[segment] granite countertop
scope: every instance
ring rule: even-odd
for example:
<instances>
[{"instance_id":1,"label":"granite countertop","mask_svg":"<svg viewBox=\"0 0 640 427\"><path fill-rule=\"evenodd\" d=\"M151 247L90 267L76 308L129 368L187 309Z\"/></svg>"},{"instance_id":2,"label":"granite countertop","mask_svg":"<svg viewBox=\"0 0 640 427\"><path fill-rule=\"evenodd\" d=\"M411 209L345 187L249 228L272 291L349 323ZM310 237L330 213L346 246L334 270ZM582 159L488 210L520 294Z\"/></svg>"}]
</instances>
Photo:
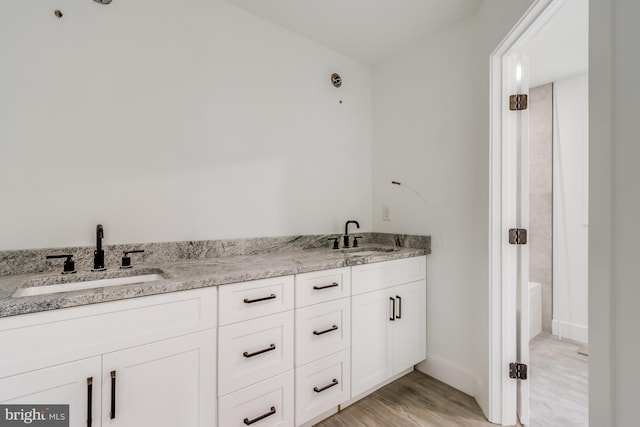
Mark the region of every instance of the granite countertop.
<instances>
[{"instance_id":1,"label":"granite countertop","mask_svg":"<svg viewBox=\"0 0 640 427\"><path fill-rule=\"evenodd\" d=\"M375 248L388 250L388 252L377 252L371 255L359 256L354 252L348 252L329 249L300 249L288 251L186 260L175 262L139 264L130 270L113 269L101 272L80 271L76 274L62 276L59 272L33 274L11 275L0 277L0 318L24 314L150 295L201 288L246 281L390 260L425 255L431 252L427 249L419 249L375 244ZM150 273L159 273L163 279L140 284L122 285L34 296L14 297L15 292L26 284L30 286L43 286L54 283L65 283L137 275ZM363 245L359 251L370 249L372 245Z\"/></svg>"}]
</instances>

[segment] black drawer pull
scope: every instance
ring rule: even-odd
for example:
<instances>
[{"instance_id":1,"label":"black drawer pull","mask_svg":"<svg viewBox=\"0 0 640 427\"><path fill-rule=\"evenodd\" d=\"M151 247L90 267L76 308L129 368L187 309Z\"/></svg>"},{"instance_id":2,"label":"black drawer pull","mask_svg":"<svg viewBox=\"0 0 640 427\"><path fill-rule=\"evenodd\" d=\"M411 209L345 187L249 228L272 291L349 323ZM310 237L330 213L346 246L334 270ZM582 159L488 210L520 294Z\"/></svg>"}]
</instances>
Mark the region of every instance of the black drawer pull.
<instances>
[{"instance_id":1,"label":"black drawer pull","mask_svg":"<svg viewBox=\"0 0 640 427\"><path fill-rule=\"evenodd\" d=\"M320 388L316 387L313 388L314 392L319 393L328 389L336 385L338 385L338 380L334 378L330 384Z\"/></svg>"},{"instance_id":2,"label":"black drawer pull","mask_svg":"<svg viewBox=\"0 0 640 427\"><path fill-rule=\"evenodd\" d=\"M87 427L91 427L92 425L92 390L93 384L92 386L93 377L89 377L88 379L87 377Z\"/></svg>"},{"instance_id":3,"label":"black drawer pull","mask_svg":"<svg viewBox=\"0 0 640 427\"><path fill-rule=\"evenodd\" d=\"M254 299L250 299L246 298L244 299L244 303L248 303L247 304L259 302L274 299L276 299L276 295L274 294L272 294L266 297Z\"/></svg>"},{"instance_id":4,"label":"black drawer pull","mask_svg":"<svg viewBox=\"0 0 640 427\"><path fill-rule=\"evenodd\" d=\"M111 406L110 419L115 419L116 413L116 371L111 371Z\"/></svg>"},{"instance_id":5,"label":"black drawer pull","mask_svg":"<svg viewBox=\"0 0 640 427\"><path fill-rule=\"evenodd\" d=\"M402 299L400 296L396 296L396 297L398 301L398 314L395 318L397 319L401 319L402 303Z\"/></svg>"},{"instance_id":6,"label":"black drawer pull","mask_svg":"<svg viewBox=\"0 0 640 427\"><path fill-rule=\"evenodd\" d=\"M313 288L315 290L320 290L330 288L337 287L340 285L336 282L333 282L333 283L326 285L322 286L314 285Z\"/></svg>"},{"instance_id":7,"label":"black drawer pull","mask_svg":"<svg viewBox=\"0 0 640 427\"><path fill-rule=\"evenodd\" d=\"M318 336L323 334L337 330L338 330L338 326L337 325L333 325L332 327L323 331L313 331L313 334Z\"/></svg>"},{"instance_id":8,"label":"black drawer pull","mask_svg":"<svg viewBox=\"0 0 640 427\"><path fill-rule=\"evenodd\" d=\"M244 424L246 425L250 425L261 420L266 418L276 413L276 408L272 406L269 412L262 415L252 420L250 420L247 418L244 419Z\"/></svg>"},{"instance_id":9,"label":"black drawer pull","mask_svg":"<svg viewBox=\"0 0 640 427\"><path fill-rule=\"evenodd\" d=\"M265 353L276 349L276 345L275 344L271 344L270 347L253 353L244 352L243 355L246 358L248 358Z\"/></svg>"},{"instance_id":10,"label":"black drawer pull","mask_svg":"<svg viewBox=\"0 0 640 427\"><path fill-rule=\"evenodd\" d=\"M392 309L392 314L390 318L388 319L391 321L395 321L395 316L396 318L395 311L395 299L392 297L390 297L390 301L391 301L393 306Z\"/></svg>"}]
</instances>

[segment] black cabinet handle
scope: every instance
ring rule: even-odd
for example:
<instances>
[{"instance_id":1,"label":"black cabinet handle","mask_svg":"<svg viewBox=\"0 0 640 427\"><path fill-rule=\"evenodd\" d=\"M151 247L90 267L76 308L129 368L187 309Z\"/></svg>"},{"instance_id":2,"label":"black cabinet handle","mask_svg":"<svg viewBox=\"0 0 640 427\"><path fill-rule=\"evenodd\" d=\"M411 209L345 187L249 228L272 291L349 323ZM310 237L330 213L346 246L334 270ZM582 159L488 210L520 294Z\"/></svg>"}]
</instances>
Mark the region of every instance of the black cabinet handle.
<instances>
[{"instance_id":1,"label":"black cabinet handle","mask_svg":"<svg viewBox=\"0 0 640 427\"><path fill-rule=\"evenodd\" d=\"M92 383L93 377L89 377L88 379L87 377L87 427L91 427L92 425Z\"/></svg>"},{"instance_id":2,"label":"black cabinet handle","mask_svg":"<svg viewBox=\"0 0 640 427\"><path fill-rule=\"evenodd\" d=\"M276 345L275 344L271 344L270 347L253 353L244 352L243 355L246 358L248 358L265 353L276 349Z\"/></svg>"},{"instance_id":3,"label":"black cabinet handle","mask_svg":"<svg viewBox=\"0 0 640 427\"><path fill-rule=\"evenodd\" d=\"M250 425L261 420L266 418L276 413L276 408L272 406L270 409L270 411L252 420L250 420L247 418L244 419L244 424L246 425Z\"/></svg>"},{"instance_id":4,"label":"black cabinet handle","mask_svg":"<svg viewBox=\"0 0 640 427\"><path fill-rule=\"evenodd\" d=\"M328 389L338 384L339 383L337 379L334 378L331 383L321 388L315 387L313 389L314 392L319 393Z\"/></svg>"},{"instance_id":5,"label":"black cabinet handle","mask_svg":"<svg viewBox=\"0 0 640 427\"><path fill-rule=\"evenodd\" d=\"M254 299L250 299L246 298L244 299L244 303L249 304L264 301L274 299L276 299L276 295L274 294L272 294L266 297Z\"/></svg>"},{"instance_id":6,"label":"black cabinet handle","mask_svg":"<svg viewBox=\"0 0 640 427\"><path fill-rule=\"evenodd\" d=\"M333 325L332 327L323 331L313 331L313 334L318 336L323 334L337 330L338 330L338 326L337 325Z\"/></svg>"},{"instance_id":7,"label":"black cabinet handle","mask_svg":"<svg viewBox=\"0 0 640 427\"><path fill-rule=\"evenodd\" d=\"M396 297L398 301L398 315L394 318L398 319L401 319L402 301L402 299L400 296L396 296Z\"/></svg>"},{"instance_id":8,"label":"black cabinet handle","mask_svg":"<svg viewBox=\"0 0 640 427\"><path fill-rule=\"evenodd\" d=\"M322 286L314 285L313 288L315 290L320 290L329 288L338 287L339 285L337 282L333 282L330 284Z\"/></svg>"},{"instance_id":9,"label":"black cabinet handle","mask_svg":"<svg viewBox=\"0 0 640 427\"><path fill-rule=\"evenodd\" d=\"M392 304L392 314L390 318L388 319L391 321L395 321L395 299L392 297L390 297L390 300Z\"/></svg>"},{"instance_id":10,"label":"black cabinet handle","mask_svg":"<svg viewBox=\"0 0 640 427\"><path fill-rule=\"evenodd\" d=\"M110 419L115 419L116 409L116 371L111 371L111 406Z\"/></svg>"}]
</instances>

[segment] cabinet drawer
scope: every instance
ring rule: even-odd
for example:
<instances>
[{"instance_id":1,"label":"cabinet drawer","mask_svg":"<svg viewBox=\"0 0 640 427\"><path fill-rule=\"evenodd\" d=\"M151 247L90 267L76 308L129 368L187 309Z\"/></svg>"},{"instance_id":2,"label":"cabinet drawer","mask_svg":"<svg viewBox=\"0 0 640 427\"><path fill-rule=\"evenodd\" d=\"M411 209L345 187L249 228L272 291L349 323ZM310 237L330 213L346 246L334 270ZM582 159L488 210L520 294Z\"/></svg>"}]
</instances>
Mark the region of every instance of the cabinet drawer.
<instances>
[{"instance_id":1,"label":"cabinet drawer","mask_svg":"<svg viewBox=\"0 0 640 427\"><path fill-rule=\"evenodd\" d=\"M296 425L299 425L329 410L350 399L350 350L345 351L329 356L296 369Z\"/></svg>"},{"instance_id":2,"label":"cabinet drawer","mask_svg":"<svg viewBox=\"0 0 640 427\"><path fill-rule=\"evenodd\" d=\"M295 338L296 357L295 365L300 366L333 353L349 348L350 344L350 298L342 299L295 310L295 323L296 327Z\"/></svg>"},{"instance_id":3,"label":"cabinet drawer","mask_svg":"<svg viewBox=\"0 0 640 427\"><path fill-rule=\"evenodd\" d=\"M294 425L294 405L293 370L235 392L219 399L219 419L218 426L223 427L245 427L255 420L255 425L261 427L289 427Z\"/></svg>"},{"instance_id":4,"label":"cabinet drawer","mask_svg":"<svg viewBox=\"0 0 640 427\"><path fill-rule=\"evenodd\" d=\"M0 373L9 375L89 357L122 349L216 327L217 288L208 288L162 294L42 312L0 319L0 342L4 343L0 360Z\"/></svg>"},{"instance_id":5,"label":"cabinet drawer","mask_svg":"<svg viewBox=\"0 0 640 427\"><path fill-rule=\"evenodd\" d=\"M293 310L218 328L219 343L219 370L218 395L222 396L239 389L282 373L293 368Z\"/></svg>"},{"instance_id":6,"label":"cabinet drawer","mask_svg":"<svg viewBox=\"0 0 640 427\"><path fill-rule=\"evenodd\" d=\"M318 271L295 275L295 301L296 307L301 307L313 304L320 303L349 296L351 291L351 276L349 267L335 269Z\"/></svg>"},{"instance_id":7,"label":"cabinet drawer","mask_svg":"<svg viewBox=\"0 0 640 427\"><path fill-rule=\"evenodd\" d=\"M219 286L219 325L225 325L293 309L293 285L294 281L293 276L278 277Z\"/></svg>"},{"instance_id":8,"label":"cabinet drawer","mask_svg":"<svg viewBox=\"0 0 640 427\"><path fill-rule=\"evenodd\" d=\"M382 262L369 264L358 265L352 267L352 294L355 295L416 281L426 278L426 256L415 257Z\"/></svg>"}]
</instances>

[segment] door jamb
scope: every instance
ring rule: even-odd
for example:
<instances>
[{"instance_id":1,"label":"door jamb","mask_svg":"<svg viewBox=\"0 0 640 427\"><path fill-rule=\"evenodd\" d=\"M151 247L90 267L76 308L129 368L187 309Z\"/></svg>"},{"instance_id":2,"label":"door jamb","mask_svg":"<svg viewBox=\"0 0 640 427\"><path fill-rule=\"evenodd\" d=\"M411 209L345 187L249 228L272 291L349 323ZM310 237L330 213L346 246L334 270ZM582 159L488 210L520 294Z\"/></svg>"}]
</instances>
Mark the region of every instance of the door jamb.
<instances>
[{"instance_id":1,"label":"door jamb","mask_svg":"<svg viewBox=\"0 0 640 427\"><path fill-rule=\"evenodd\" d=\"M517 172L507 143L515 132L515 119L508 106L508 95L516 89L515 57L531 39L555 14L564 4L566 0L536 0L490 56L490 224L489 249L490 267L489 271L490 319L489 422L505 425L515 425L517 421L517 383L508 377L508 365L516 359L516 291L512 285L515 272L516 253L508 244L508 229L515 227L516 202L515 197L515 180L503 179Z\"/></svg>"}]
</instances>

